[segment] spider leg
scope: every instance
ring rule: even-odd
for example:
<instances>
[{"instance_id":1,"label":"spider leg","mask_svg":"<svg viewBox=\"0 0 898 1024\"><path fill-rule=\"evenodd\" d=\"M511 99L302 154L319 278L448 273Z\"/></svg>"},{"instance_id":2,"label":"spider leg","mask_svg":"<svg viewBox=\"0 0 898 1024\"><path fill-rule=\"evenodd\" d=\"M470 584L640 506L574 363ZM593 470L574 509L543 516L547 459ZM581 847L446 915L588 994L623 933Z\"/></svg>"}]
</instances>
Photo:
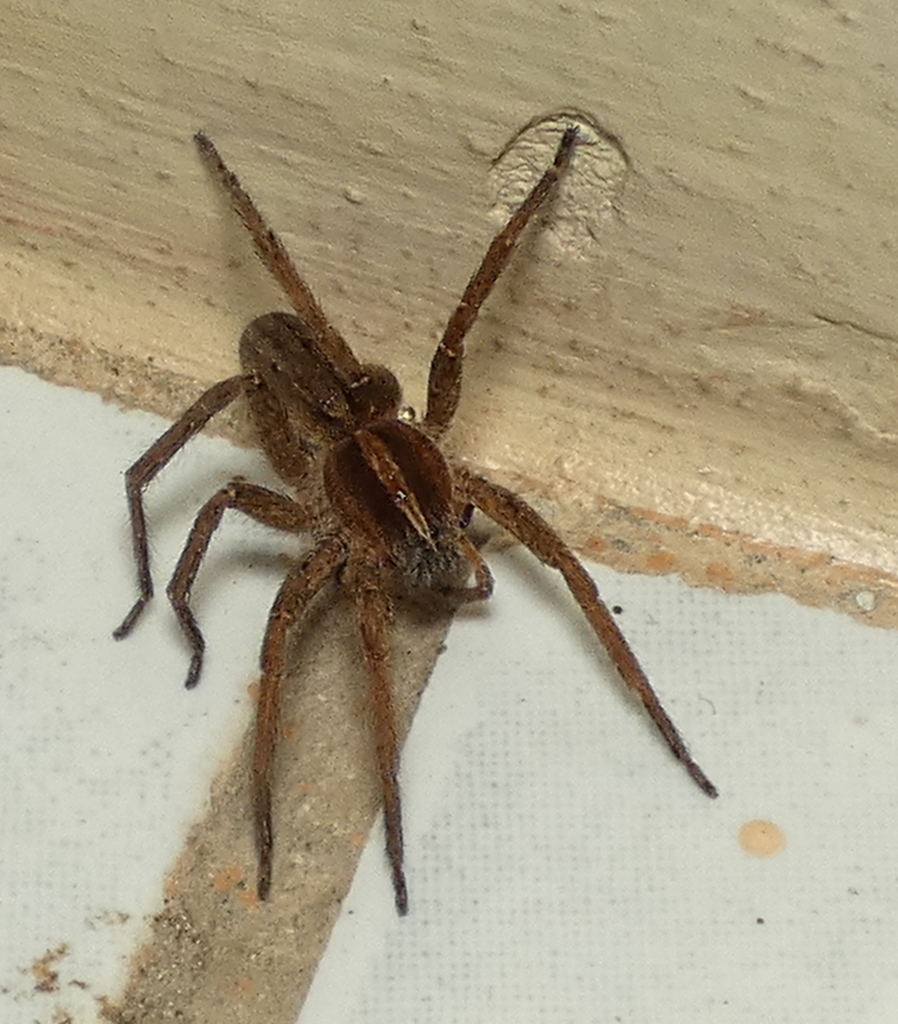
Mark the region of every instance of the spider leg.
<instances>
[{"instance_id":1,"label":"spider leg","mask_svg":"<svg viewBox=\"0 0 898 1024\"><path fill-rule=\"evenodd\" d=\"M137 600L113 635L118 641L129 634L154 593L150 567L147 527L142 495L144 489L156 475L187 442L204 427L212 417L236 399L251 381L246 376L236 376L213 385L125 472L126 491L130 517L133 553L136 565L139 595Z\"/></svg>"},{"instance_id":2,"label":"spider leg","mask_svg":"<svg viewBox=\"0 0 898 1024\"><path fill-rule=\"evenodd\" d=\"M639 698L651 718L661 732L674 755L680 760L696 784L711 798L719 795L716 788L691 756L684 741L664 708L630 647L600 596L594 583L574 554L545 521L525 502L515 494L456 465L453 469L460 488L467 498L520 541L547 565L561 572L571 592L626 683Z\"/></svg>"},{"instance_id":3,"label":"spider leg","mask_svg":"<svg viewBox=\"0 0 898 1024\"><path fill-rule=\"evenodd\" d=\"M553 162L505 225L495 236L478 268L469 281L458 306L450 318L431 362L426 411L423 423L436 435L447 429L455 413L460 396L465 337L478 316L480 308L507 264L524 229L534 214L549 196L554 185L570 163L578 132L572 125L562 135Z\"/></svg>"},{"instance_id":4,"label":"spider leg","mask_svg":"<svg viewBox=\"0 0 898 1024\"><path fill-rule=\"evenodd\" d=\"M286 673L286 653L287 633L292 624L303 615L312 600L331 577L345 557L345 547L334 535L325 538L303 557L285 579L272 607L261 651L261 679L256 718L252 774L254 818L258 861L257 897L264 902L268 897L271 885L273 856L272 783L274 756L277 738L280 696Z\"/></svg>"},{"instance_id":5,"label":"spider leg","mask_svg":"<svg viewBox=\"0 0 898 1024\"><path fill-rule=\"evenodd\" d=\"M486 600L492 595L494 583L492 574L487 564L475 546L468 537L462 534L460 538L460 546L464 556L471 566L475 576L475 582L473 586L461 589L465 601Z\"/></svg>"},{"instance_id":6,"label":"spider leg","mask_svg":"<svg viewBox=\"0 0 898 1024\"><path fill-rule=\"evenodd\" d=\"M211 140L201 131L193 136L202 158L211 169L231 200L231 204L251 236L257 254L264 265L281 286L294 308L319 338L321 348L348 382L360 377L360 364L343 338L328 320L308 285L300 275L278 235L272 230L236 176L225 163Z\"/></svg>"},{"instance_id":7,"label":"spider leg","mask_svg":"<svg viewBox=\"0 0 898 1024\"><path fill-rule=\"evenodd\" d=\"M291 533L301 533L309 527L309 515L307 510L293 500L269 489L239 480L233 480L209 499L198 513L167 589L171 604L192 650L191 662L185 685L189 690L197 684L202 667L205 642L189 604L191 589L212 538L226 509L235 509L265 525Z\"/></svg>"},{"instance_id":8,"label":"spider leg","mask_svg":"<svg viewBox=\"0 0 898 1024\"><path fill-rule=\"evenodd\" d=\"M391 690L390 663L390 631L393 609L382 574L376 565L359 559L348 567L343 581L352 595L359 624L365 661L369 677L377 764L382 788L386 851L391 869L396 909L401 916L408 913L408 898L403 866L403 840L400 796L398 780L399 754L396 719Z\"/></svg>"}]
</instances>

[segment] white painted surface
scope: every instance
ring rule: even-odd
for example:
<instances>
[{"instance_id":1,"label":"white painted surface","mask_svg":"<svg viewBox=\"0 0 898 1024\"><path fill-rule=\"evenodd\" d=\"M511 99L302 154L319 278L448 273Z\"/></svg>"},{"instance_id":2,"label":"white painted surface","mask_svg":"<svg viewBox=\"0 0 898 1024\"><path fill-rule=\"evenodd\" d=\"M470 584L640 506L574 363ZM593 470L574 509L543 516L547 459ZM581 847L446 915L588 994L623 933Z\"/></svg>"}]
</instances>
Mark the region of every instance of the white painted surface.
<instances>
[{"instance_id":1,"label":"white painted surface","mask_svg":"<svg viewBox=\"0 0 898 1024\"><path fill-rule=\"evenodd\" d=\"M893 964L898 932L898 890L893 862L898 814L898 759L893 741L898 722L898 637L777 596L737 597L685 588L678 580L625 577L595 568L607 597L625 608L621 620L674 717L722 794L711 803L692 786L638 712L630 711L564 600L544 599L548 584L532 581L529 561L516 555L497 563L497 594L489 617L456 623L420 709L404 762L412 913L401 922L391 914L379 843L369 846L302 1014L300 1024L440 1024L445 1021L577 1024L629 1021L700 1024L888 1023L895 1019ZM772 820L785 832L786 850L767 860L747 855L736 838L743 823L759 818Z\"/></svg>"},{"instance_id":2,"label":"white painted surface","mask_svg":"<svg viewBox=\"0 0 898 1024\"><path fill-rule=\"evenodd\" d=\"M404 772L411 915L397 921L378 834L367 852L301 1019L303 1024L583 1021L663 1021L667 1024L885 1022L894 1020L893 954L898 938L898 891L893 862L898 830L897 696L898 637L774 596L742 598L688 589L675 580L596 574L665 701L722 795L714 804L696 790L619 688L561 589L521 552L494 557L498 589L488 608L457 620L407 746ZM127 956L160 899L163 874L178 853L187 825L202 811L210 777L238 736L268 600L279 578L270 561L248 566L268 534L227 524L199 588L210 651L207 676L191 695L180 687L187 656L163 601L121 645L109 636L133 596L120 473L161 426L153 417L122 413L81 392L56 389L16 371L0 371L2 514L0 518L0 821L0 1019L6 1024L49 1024L60 1009L82 1024L96 1020L95 996L115 994ZM159 483L153 501L158 573L164 578L198 502L238 469L259 478L252 456L200 438ZM787 849L769 860L750 858L736 841L742 823L760 816L784 829ZM64 942L58 993L35 993L29 965Z\"/></svg>"},{"instance_id":3,"label":"white painted surface","mask_svg":"<svg viewBox=\"0 0 898 1024\"><path fill-rule=\"evenodd\" d=\"M271 566L250 568L247 562L271 545L265 533L246 527L243 546L226 527L198 587L209 644L207 672L193 693L182 688L188 658L164 599L156 601L129 639L117 644L110 636L135 597L121 472L160 432L161 420L144 414L125 414L92 395L48 385L17 370L0 370L0 478L3 482L0 528L0 701L0 889L3 905L0 932L0 1020L7 1024L49 1023L54 1008L71 1012L78 1023L95 1020L97 997L114 992L145 921L160 908L162 876L173 864L190 823L202 812L210 779L234 746L250 706L246 686L255 676L258 642L277 577ZM258 459L219 441L203 440L187 449L153 490L153 550L158 580L165 581L198 505L234 472L258 473ZM35 995L31 964L64 943L69 949L59 962L60 992Z\"/></svg>"}]
</instances>

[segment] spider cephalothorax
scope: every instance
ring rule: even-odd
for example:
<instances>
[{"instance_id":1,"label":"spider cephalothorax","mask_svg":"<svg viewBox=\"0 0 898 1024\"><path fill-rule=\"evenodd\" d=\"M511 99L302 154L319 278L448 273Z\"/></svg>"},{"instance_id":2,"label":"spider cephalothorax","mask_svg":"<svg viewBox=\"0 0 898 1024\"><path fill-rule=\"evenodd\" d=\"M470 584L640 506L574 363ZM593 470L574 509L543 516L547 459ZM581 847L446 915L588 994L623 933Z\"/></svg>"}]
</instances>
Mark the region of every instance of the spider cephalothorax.
<instances>
[{"instance_id":1,"label":"spider cephalothorax","mask_svg":"<svg viewBox=\"0 0 898 1024\"><path fill-rule=\"evenodd\" d=\"M119 639L130 632L153 593L142 492L147 484L211 417L241 396L248 402L259 444L294 497L237 478L214 495L200 510L167 590L192 652L186 686L198 683L205 644L189 604L192 585L222 513L233 508L268 526L313 536L312 546L290 570L272 607L260 655L262 672L252 768L255 826L259 860L258 897L266 899L270 890L273 858L272 771L288 630L328 580L336 576L355 606L371 689L377 762L382 787L387 847L398 913L407 913L398 775L399 754L390 684L390 629L396 584L454 593L462 600L485 599L493 589L490 571L465 532L473 508L479 508L551 567L558 569L623 678L643 703L672 750L704 792L716 797L716 790L691 756L583 566L547 523L522 498L444 457L437 443L452 422L460 393L465 337L527 224L570 164L578 138L575 126L563 132L551 165L493 241L449 321L431 363L426 411L419 425L400 413L401 391L394 375L384 367L362 364L326 317L281 243L205 134L195 136L200 154L227 191L264 264L282 286L296 313L273 312L257 318L246 327L240 342L242 373L210 387L127 472L127 490L140 596L114 635Z\"/></svg>"}]
</instances>

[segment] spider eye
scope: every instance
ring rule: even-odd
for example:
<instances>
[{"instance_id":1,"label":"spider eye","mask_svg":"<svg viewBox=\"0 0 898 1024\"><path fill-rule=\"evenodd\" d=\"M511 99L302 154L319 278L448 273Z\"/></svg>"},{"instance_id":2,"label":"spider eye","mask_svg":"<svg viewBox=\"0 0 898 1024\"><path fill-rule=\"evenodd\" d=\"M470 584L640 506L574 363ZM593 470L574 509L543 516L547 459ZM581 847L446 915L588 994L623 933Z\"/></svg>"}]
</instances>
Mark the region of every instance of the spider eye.
<instances>
[{"instance_id":1,"label":"spider eye","mask_svg":"<svg viewBox=\"0 0 898 1024\"><path fill-rule=\"evenodd\" d=\"M350 387L350 400L357 416L363 420L389 419L395 416L401 399L401 392L398 381L393 373L384 367L375 365L362 365L362 375Z\"/></svg>"}]
</instances>

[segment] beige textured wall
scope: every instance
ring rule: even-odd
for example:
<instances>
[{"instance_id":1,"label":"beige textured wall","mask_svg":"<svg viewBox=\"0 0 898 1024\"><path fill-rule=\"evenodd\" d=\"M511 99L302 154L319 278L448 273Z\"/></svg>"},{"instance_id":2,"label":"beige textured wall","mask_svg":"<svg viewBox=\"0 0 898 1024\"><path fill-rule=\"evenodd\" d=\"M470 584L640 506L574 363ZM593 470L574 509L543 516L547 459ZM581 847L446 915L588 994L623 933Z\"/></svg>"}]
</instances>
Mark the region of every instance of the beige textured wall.
<instances>
[{"instance_id":1,"label":"beige textured wall","mask_svg":"<svg viewBox=\"0 0 898 1024\"><path fill-rule=\"evenodd\" d=\"M490 175L490 158L532 117L562 108L582 108L619 136L633 166L610 214L584 153L557 205L560 228L532 240L475 332L456 446L474 462L558 505L560 525L589 544L601 498L896 570L898 426L894 312L898 274L895 133L898 116L898 26L889 0L840 7L834 2L701 3L678 0L547 3L543 0L442 3L286 2L127 5L77 0L65 5L5 5L0 73L3 143L0 154L0 321L6 358L172 413L200 387L234 370L237 335L248 317L280 303L196 157L189 136L200 126L211 134L285 238L332 318L365 357L394 365L418 405L433 341L497 222L492 206L511 164Z\"/></svg>"}]
</instances>

